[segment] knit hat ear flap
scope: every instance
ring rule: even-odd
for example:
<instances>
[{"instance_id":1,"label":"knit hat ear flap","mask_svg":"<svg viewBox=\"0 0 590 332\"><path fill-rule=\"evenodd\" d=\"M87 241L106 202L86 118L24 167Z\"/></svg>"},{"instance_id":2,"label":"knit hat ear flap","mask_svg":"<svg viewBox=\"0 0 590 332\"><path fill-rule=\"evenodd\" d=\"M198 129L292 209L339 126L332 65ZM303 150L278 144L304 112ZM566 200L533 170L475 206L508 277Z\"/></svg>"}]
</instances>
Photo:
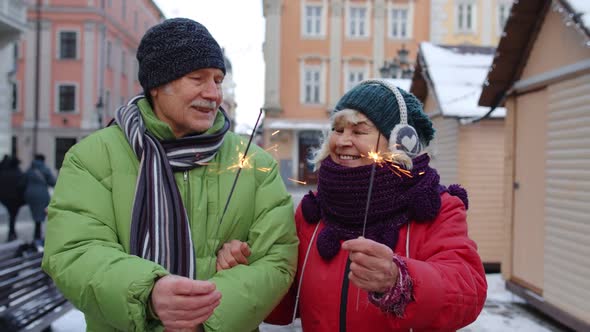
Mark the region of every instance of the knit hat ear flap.
<instances>
[{"instance_id":1,"label":"knit hat ear flap","mask_svg":"<svg viewBox=\"0 0 590 332\"><path fill-rule=\"evenodd\" d=\"M403 97L396 86L391 85L390 87L397 100L400 112L400 123L395 126L390 136L389 145L391 151L400 150L406 153L411 158L416 157L422 150L422 145L415 129L408 124L407 115L407 106Z\"/></svg>"},{"instance_id":2,"label":"knit hat ear flap","mask_svg":"<svg viewBox=\"0 0 590 332\"><path fill-rule=\"evenodd\" d=\"M386 87L391 90L395 97L398 105L400 117L400 123L396 124L391 132L389 139L389 149L393 152L399 151L404 153L411 158L415 158L422 150L422 144L415 128L408 124L408 113L407 106L401 93L395 85L383 80L371 79L360 82L360 84L378 84Z\"/></svg>"}]
</instances>

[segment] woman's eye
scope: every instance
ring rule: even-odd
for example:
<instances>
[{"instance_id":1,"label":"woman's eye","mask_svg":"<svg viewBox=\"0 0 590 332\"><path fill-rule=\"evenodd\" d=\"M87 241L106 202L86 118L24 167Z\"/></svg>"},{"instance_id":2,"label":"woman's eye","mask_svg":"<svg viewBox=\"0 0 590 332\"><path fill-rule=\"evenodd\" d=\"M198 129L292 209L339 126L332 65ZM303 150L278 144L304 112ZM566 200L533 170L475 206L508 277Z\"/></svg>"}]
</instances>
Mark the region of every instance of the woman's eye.
<instances>
[{"instance_id":1,"label":"woman's eye","mask_svg":"<svg viewBox=\"0 0 590 332\"><path fill-rule=\"evenodd\" d=\"M339 133L342 133L343 132L343 128L332 128L332 131Z\"/></svg>"},{"instance_id":2,"label":"woman's eye","mask_svg":"<svg viewBox=\"0 0 590 332\"><path fill-rule=\"evenodd\" d=\"M359 131L357 130L353 132L355 135L367 135L367 132L363 131Z\"/></svg>"}]
</instances>

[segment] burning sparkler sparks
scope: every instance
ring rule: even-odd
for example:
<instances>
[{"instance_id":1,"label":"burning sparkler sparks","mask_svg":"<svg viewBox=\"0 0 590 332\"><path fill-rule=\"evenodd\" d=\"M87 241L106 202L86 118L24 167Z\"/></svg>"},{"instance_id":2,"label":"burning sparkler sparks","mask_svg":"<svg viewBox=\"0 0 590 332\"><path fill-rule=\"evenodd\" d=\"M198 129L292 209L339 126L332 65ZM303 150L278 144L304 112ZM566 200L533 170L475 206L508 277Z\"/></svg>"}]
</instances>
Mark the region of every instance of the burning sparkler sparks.
<instances>
[{"instance_id":1,"label":"burning sparkler sparks","mask_svg":"<svg viewBox=\"0 0 590 332\"><path fill-rule=\"evenodd\" d=\"M231 165L226 169L228 170L237 169L250 168L253 166L251 166L249 161L252 156L248 157L246 157L245 153L238 152L238 162L235 164Z\"/></svg>"},{"instance_id":2,"label":"burning sparkler sparks","mask_svg":"<svg viewBox=\"0 0 590 332\"><path fill-rule=\"evenodd\" d=\"M279 133L280 131L281 130L277 130L275 131L270 135L273 136Z\"/></svg>"},{"instance_id":3,"label":"burning sparkler sparks","mask_svg":"<svg viewBox=\"0 0 590 332\"><path fill-rule=\"evenodd\" d=\"M221 216L217 230L218 231L220 227L230 202L238 180L240 174L242 169L247 165L249 165L247 162L247 154L254 136L263 111L263 109L261 108L255 124L253 128L247 145L245 150L243 154L239 154L239 161L237 165L237 171L225 205Z\"/></svg>"},{"instance_id":4,"label":"burning sparkler sparks","mask_svg":"<svg viewBox=\"0 0 590 332\"><path fill-rule=\"evenodd\" d=\"M288 178L288 180L292 181L292 182L304 185L308 184L304 181L296 180L297 179Z\"/></svg>"}]
</instances>

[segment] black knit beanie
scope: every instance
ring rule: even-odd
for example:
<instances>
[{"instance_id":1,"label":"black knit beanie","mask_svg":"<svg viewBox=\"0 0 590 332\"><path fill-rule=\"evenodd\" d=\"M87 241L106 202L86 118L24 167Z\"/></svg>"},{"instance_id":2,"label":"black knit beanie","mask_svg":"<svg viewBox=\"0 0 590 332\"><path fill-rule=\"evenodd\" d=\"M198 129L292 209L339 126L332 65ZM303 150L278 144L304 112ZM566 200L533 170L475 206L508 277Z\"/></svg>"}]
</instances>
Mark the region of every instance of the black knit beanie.
<instances>
[{"instance_id":1,"label":"black knit beanie","mask_svg":"<svg viewBox=\"0 0 590 332\"><path fill-rule=\"evenodd\" d=\"M204 68L219 68L225 75L225 64L222 49L206 28L198 22L185 18L172 18L150 28L143 37L137 51L137 59L139 63L138 79L144 91L148 92L152 89L168 83L196 70Z\"/></svg>"},{"instance_id":2,"label":"black knit beanie","mask_svg":"<svg viewBox=\"0 0 590 332\"><path fill-rule=\"evenodd\" d=\"M400 121L399 107L394 93L386 86L379 84L359 84L344 94L337 104L333 112L334 113L344 109L350 109L358 111L364 114L371 121L388 140L393 129ZM413 95L400 88L398 88L407 106L408 118L408 124L414 127L423 145L427 146L429 142L433 139L435 131L432 126L432 122L424 112L421 102Z\"/></svg>"}]
</instances>

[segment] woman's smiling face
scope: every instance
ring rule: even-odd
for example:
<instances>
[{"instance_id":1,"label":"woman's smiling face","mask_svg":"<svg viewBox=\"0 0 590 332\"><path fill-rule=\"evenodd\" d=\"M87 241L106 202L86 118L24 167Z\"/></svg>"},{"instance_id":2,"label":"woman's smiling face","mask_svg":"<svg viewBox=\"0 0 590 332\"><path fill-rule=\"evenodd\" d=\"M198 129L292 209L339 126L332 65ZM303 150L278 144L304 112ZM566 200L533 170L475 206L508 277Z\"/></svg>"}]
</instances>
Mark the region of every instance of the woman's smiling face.
<instances>
[{"instance_id":1,"label":"woman's smiling face","mask_svg":"<svg viewBox=\"0 0 590 332\"><path fill-rule=\"evenodd\" d=\"M350 110L341 110L339 115L334 120L332 131L329 138L329 143L330 155L333 161L340 165L348 167L358 167L372 164L374 162L368 155L370 151L375 151L377 141L379 141L378 152L388 152L388 140L384 137L370 120L364 114ZM378 140L379 134L381 136Z\"/></svg>"}]
</instances>

